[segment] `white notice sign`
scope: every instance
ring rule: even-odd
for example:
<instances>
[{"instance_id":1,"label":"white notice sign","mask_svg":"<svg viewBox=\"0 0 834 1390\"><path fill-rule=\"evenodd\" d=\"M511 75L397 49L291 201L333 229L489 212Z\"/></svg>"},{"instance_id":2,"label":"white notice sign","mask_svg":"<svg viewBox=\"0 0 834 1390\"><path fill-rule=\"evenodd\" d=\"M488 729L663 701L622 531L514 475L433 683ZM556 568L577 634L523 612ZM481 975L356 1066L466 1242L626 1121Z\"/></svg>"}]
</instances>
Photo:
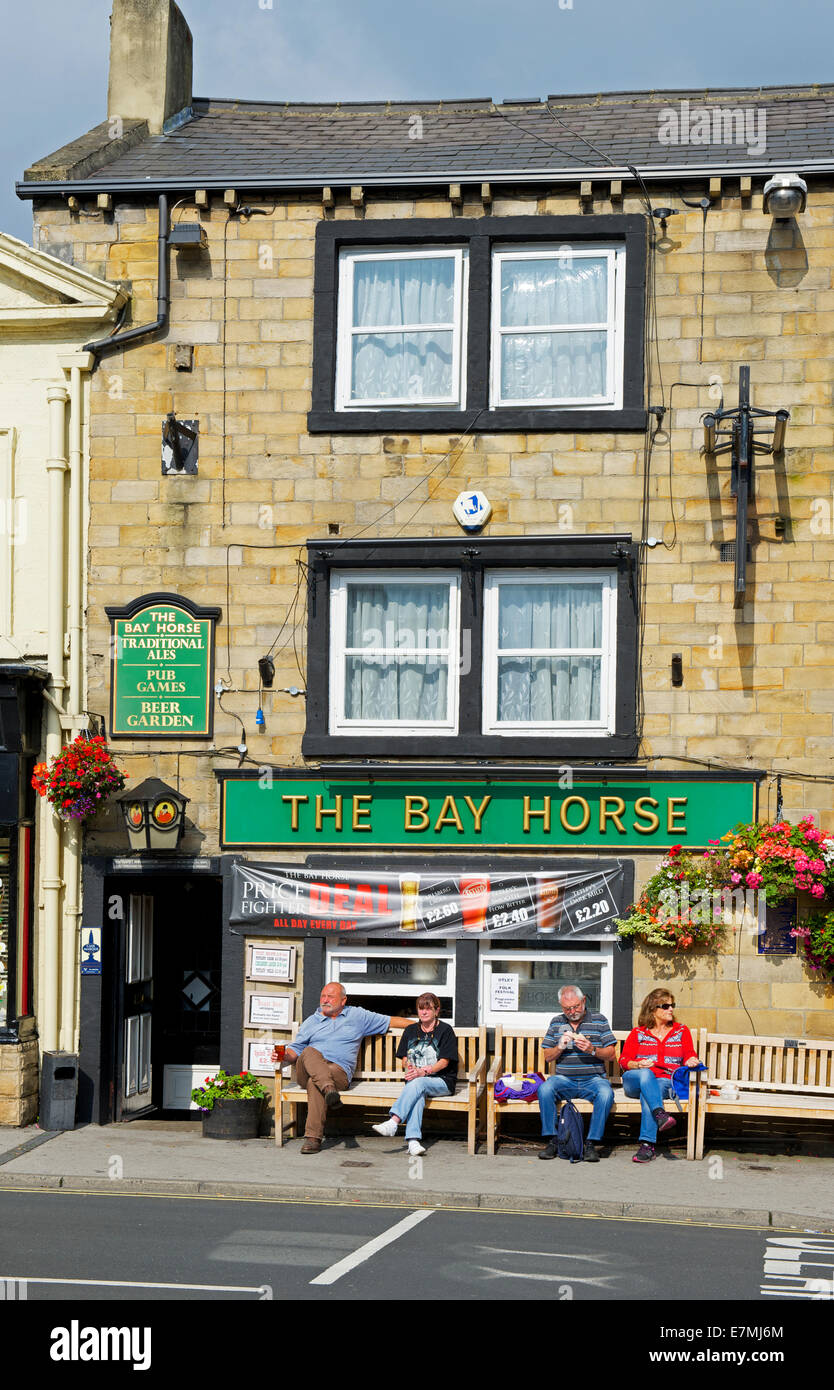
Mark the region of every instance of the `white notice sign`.
<instances>
[{"instance_id":1,"label":"white notice sign","mask_svg":"<svg viewBox=\"0 0 834 1390\"><path fill-rule=\"evenodd\" d=\"M498 1011L517 1012L519 996L519 976L515 974L492 974L491 979L491 1011Z\"/></svg>"}]
</instances>

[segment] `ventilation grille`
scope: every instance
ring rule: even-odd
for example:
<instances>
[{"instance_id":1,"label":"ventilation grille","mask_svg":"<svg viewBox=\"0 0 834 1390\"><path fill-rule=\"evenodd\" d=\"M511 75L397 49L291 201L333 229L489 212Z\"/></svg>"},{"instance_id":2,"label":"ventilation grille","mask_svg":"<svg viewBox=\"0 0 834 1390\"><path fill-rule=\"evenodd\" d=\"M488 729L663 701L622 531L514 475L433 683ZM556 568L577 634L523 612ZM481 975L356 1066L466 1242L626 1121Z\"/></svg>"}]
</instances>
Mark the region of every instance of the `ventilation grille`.
<instances>
[{"instance_id":1,"label":"ventilation grille","mask_svg":"<svg viewBox=\"0 0 834 1390\"><path fill-rule=\"evenodd\" d=\"M719 557L721 562L734 563L736 556L736 541L727 541L720 544L720 555ZM752 548L749 542L746 548L747 553L746 557L748 561L752 561Z\"/></svg>"}]
</instances>

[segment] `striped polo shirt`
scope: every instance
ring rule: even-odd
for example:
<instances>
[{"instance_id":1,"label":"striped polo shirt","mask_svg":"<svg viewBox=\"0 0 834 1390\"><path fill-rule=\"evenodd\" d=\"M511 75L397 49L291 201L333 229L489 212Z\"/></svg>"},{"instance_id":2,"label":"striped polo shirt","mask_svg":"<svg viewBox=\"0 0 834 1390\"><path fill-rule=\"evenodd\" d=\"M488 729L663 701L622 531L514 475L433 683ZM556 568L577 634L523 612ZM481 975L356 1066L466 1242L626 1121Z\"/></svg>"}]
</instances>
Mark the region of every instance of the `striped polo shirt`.
<instances>
[{"instance_id":1,"label":"striped polo shirt","mask_svg":"<svg viewBox=\"0 0 834 1390\"><path fill-rule=\"evenodd\" d=\"M595 1013L587 1010L574 1028L565 1015L560 1014L552 1018L543 1042L544 1048L554 1048L564 1033L580 1032L597 1048L614 1046L616 1040L608 1021L601 1013ZM584 1053L574 1046L566 1050L557 1061L555 1068L556 1074L579 1080L595 1075L605 1076L607 1072L606 1064L589 1053Z\"/></svg>"}]
</instances>

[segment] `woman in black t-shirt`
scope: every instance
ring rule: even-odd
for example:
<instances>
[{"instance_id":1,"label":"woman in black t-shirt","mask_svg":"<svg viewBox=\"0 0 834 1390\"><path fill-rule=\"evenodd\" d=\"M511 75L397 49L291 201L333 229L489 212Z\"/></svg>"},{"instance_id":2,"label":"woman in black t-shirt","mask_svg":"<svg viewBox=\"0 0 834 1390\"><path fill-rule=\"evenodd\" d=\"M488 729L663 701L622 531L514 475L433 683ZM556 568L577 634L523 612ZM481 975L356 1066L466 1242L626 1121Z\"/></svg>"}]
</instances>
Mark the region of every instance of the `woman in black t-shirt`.
<instances>
[{"instance_id":1,"label":"woman in black t-shirt","mask_svg":"<svg viewBox=\"0 0 834 1390\"><path fill-rule=\"evenodd\" d=\"M372 1127L382 1137L394 1137L400 1123L405 1121L409 1154L415 1156L425 1154L421 1141L421 1122L427 1097L453 1094L457 1083L458 1059L458 1043L452 1027L439 1020L440 1000L429 991L419 997L416 1004L419 1021L404 1030L396 1052L405 1069L406 1084L392 1106L388 1120Z\"/></svg>"}]
</instances>

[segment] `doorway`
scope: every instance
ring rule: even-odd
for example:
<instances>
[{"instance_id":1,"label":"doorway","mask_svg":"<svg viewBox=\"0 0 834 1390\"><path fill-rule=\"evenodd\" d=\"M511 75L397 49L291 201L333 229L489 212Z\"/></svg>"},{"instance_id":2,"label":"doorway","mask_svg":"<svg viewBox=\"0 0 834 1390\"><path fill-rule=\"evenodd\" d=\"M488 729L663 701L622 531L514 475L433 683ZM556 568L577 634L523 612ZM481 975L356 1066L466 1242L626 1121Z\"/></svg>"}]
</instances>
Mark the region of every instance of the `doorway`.
<instances>
[{"instance_id":1,"label":"doorway","mask_svg":"<svg viewBox=\"0 0 834 1390\"><path fill-rule=\"evenodd\" d=\"M116 997L114 1119L125 1120L141 1117L182 1118L191 1108L191 1089L218 1068L220 1055L222 904L221 880L215 877L173 874L111 880L112 897L121 900L122 924Z\"/></svg>"}]
</instances>

